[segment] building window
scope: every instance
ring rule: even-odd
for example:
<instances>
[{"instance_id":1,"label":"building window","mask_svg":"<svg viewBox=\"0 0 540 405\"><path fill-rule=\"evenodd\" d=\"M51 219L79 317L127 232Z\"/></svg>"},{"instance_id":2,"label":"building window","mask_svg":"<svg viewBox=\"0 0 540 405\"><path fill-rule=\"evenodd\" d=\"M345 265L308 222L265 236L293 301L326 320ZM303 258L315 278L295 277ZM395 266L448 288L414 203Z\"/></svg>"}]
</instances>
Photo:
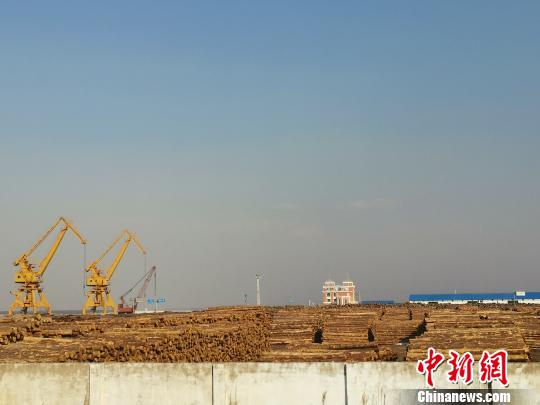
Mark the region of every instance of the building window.
<instances>
[{"instance_id":1,"label":"building window","mask_svg":"<svg viewBox=\"0 0 540 405\"><path fill-rule=\"evenodd\" d=\"M324 304L336 304L340 305L353 304L357 302L356 299L355 288L354 284L350 281L346 281L341 285L337 285L333 282L331 287L328 283L324 283L322 295Z\"/></svg>"}]
</instances>

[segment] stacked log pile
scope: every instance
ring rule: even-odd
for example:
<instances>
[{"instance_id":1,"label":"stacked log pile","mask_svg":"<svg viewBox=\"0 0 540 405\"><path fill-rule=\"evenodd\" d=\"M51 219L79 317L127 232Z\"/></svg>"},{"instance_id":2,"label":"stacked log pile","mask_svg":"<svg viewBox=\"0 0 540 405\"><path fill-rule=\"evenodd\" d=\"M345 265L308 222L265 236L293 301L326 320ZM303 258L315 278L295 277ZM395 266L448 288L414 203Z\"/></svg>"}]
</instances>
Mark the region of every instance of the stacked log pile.
<instances>
[{"instance_id":1,"label":"stacked log pile","mask_svg":"<svg viewBox=\"0 0 540 405\"><path fill-rule=\"evenodd\" d=\"M529 357L529 349L516 322L519 316L513 313L498 310L482 309L472 306L461 306L457 308L445 308L432 310L426 321L426 332L422 335L410 340L406 360L413 361L425 358L428 347L433 347L447 355L449 350L453 349L460 353L470 352L476 360L479 360L484 350L492 352L504 348L508 353L510 361L527 361Z\"/></svg>"},{"instance_id":2,"label":"stacked log pile","mask_svg":"<svg viewBox=\"0 0 540 405\"><path fill-rule=\"evenodd\" d=\"M323 344L331 350L335 352L341 351L346 361L373 361L385 359L388 355L387 351L380 351L378 346L374 340L371 329L371 324L377 317L380 310L377 308L366 308L359 306L347 306L342 308L336 307L327 307L323 309Z\"/></svg>"},{"instance_id":3,"label":"stacked log pile","mask_svg":"<svg viewBox=\"0 0 540 405\"><path fill-rule=\"evenodd\" d=\"M313 343L315 334L321 326L320 314L318 309L309 307L286 307L275 310L270 327L269 333L269 340L270 350L263 354L262 361L302 361L302 359L311 359L305 361L316 361L324 356L324 351L321 351L319 345Z\"/></svg>"},{"instance_id":4,"label":"stacked log pile","mask_svg":"<svg viewBox=\"0 0 540 405\"><path fill-rule=\"evenodd\" d=\"M22 341L26 334L30 334L40 329L41 321L41 315L31 316L33 317L18 315L20 316L14 316L4 317L0 319L0 345L5 345Z\"/></svg>"},{"instance_id":5,"label":"stacked log pile","mask_svg":"<svg viewBox=\"0 0 540 405\"><path fill-rule=\"evenodd\" d=\"M203 362L256 361L267 348L265 335L260 328L251 325L245 328L241 327L223 333L208 333L194 329L190 329L167 336L157 334L153 336L134 334L124 337L118 337L114 341L106 339L94 340L91 344L83 346L76 351L66 352L60 357L58 361L106 361L123 362L128 361L143 362Z\"/></svg>"},{"instance_id":6,"label":"stacked log pile","mask_svg":"<svg viewBox=\"0 0 540 405\"><path fill-rule=\"evenodd\" d=\"M390 346L408 342L408 340L414 336L423 332L423 327L425 316L425 311L417 308L404 306L387 306L381 312L380 316L373 321L371 326L375 340L380 346Z\"/></svg>"},{"instance_id":7,"label":"stacked log pile","mask_svg":"<svg viewBox=\"0 0 540 405\"><path fill-rule=\"evenodd\" d=\"M64 353L59 361L117 361L178 362L241 361L256 361L268 347L268 335L269 317L267 311L261 309L249 310L220 309L215 311L205 311L189 316L177 314L157 317L130 317L124 324L109 328L98 338L93 339L78 350Z\"/></svg>"},{"instance_id":8,"label":"stacked log pile","mask_svg":"<svg viewBox=\"0 0 540 405\"><path fill-rule=\"evenodd\" d=\"M0 362L114 361L161 362L242 361L343 361L417 360L425 358L428 347L433 347L447 355L450 348L462 353L468 350L478 359L483 350L507 349L511 361L540 361L540 311L537 306L516 305L512 306L481 306L475 305L445 306L397 305L393 306L365 305L352 305L344 307L224 307L189 313L171 313L112 316L6 316L0 318Z\"/></svg>"},{"instance_id":9,"label":"stacked log pile","mask_svg":"<svg viewBox=\"0 0 540 405\"><path fill-rule=\"evenodd\" d=\"M79 342L63 338L55 338L49 339L30 337L26 336L23 341L7 346L3 346L0 350L0 363L20 362L24 363L45 362L58 362L62 353L66 351L77 350L80 346Z\"/></svg>"},{"instance_id":10,"label":"stacked log pile","mask_svg":"<svg viewBox=\"0 0 540 405\"><path fill-rule=\"evenodd\" d=\"M373 319L370 324L369 335L378 346L381 360L389 361L404 360L406 356L407 345L410 338L423 333L424 329L425 309L406 306L392 306L381 306L378 316Z\"/></svg>"},{"instance_id":11,"label":"stacked log pile","mask_svg":"<svg viewBox=\"0 0 540 405\"><path fill-rule=\"evenodd\" d=\"M370 333L370 327L381 311L374 310L367 310L358 306L353 306L346 308L332 307L324 309L325 320L324 321L324 330L323 334L325 343L346 345L365 344L371 342L375 339Z\"/></svg>"},{"instance_id":12,"label":"stacked log pile","mask_svg":"<svg viewBox=\"0 0 540 405\"><path fill-rule=\"evenodd\" d=\"M374 342L370 342L368 336L369 322L377 315L377 311L367 311L357 306L344 307L318 308L295 307L281 308L275 311L270 330L270 351L264 354L262 358L263 361L271 361L290 362L295 361L304 362L327 361L375 361L380 359L378 347Z\"/></svg>"},{"instance_id":13,"label":"stacked log pile","mask_svg":"<svg viewBox=\"0 0 540 405\"><path fill-rule=\"evenodd\" d=\"M6 345L11 343L15 343L24 340L24 334L22 329L17 327L13 327L5 325L0 325L0 345Z\"/></svg>"},{"instance_id":14,"label":"stacked log pile","mask_svg":"<svg viewBox=\"0 0 540 405\"><path fill-rule=\"evenodd\" d=\"M272 347L295 347L307 345L313 343L314 335L315 330L320 323L320 312L315 308L293 308L287 307L279 309L274 313L270 329L270 335L269 342Z\"/></svg>"},{"instance_id":15,"label":"stacked log pile","mask_svg":"<svg viewBox=\"0 0 540 405\"><path fill-rule=\"evenodd\" d=\"M146 315L124 317L120 316L93 317L77 316L58 317L50 324L42 323L39 328L27 332L26 344L20 343L9 350L0 352L0 361L42 362L73 361L103 361L180 362L225 361L256 361L268 347L268 331L270 319L270 311L266 309L241 309L237 311L231 308L187 314L170 313L159 317Z\"/></svg>"},{"instance_id":16,"label":"stacked log pile","mask_svg":"<svg viewBox=\"0 0 540 405\"><path fill-rule=\"evenodd\" d=\"M520 311L521 316L517 317L516 324L521 331L525 342L529 348L529 359L532 361L540 361L540 310L533 308L527 308L527 311Z\"/></svg>"}]
</instances>

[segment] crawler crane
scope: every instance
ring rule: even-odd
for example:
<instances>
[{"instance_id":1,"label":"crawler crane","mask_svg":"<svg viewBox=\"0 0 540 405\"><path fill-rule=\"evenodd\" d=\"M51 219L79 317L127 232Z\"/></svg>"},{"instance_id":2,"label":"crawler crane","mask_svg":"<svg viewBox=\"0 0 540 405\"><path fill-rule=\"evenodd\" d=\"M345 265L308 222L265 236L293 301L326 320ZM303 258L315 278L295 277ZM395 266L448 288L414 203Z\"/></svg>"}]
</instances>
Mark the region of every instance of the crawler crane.
<instances>
[{"instance_id":1,"label":"crawler crane","mask_svg":"<svg viewBox=\"0 0 540 405\"><path fill-rule=\"evenodd\" d=\"M153 276L155 281L156 266L154 266L146 273L126 292L119 298L121 302L118 306L118 313L132 313L136 312L139 304L144 302L144 298L146 294L146 291L151 281ZM138 293L136 297L132 299L133 304L132 306L126 305L126 296L132 292L144 279L144 282Z\"/></svg>"},{"instance_id":2,"label":"crawler crane","mask_svg":"<svg viewBox=\"0 0 540 405\"><path fill-rule=\"evenodd\" d=\"M43 276L68 230L71 230L83 245L86 245L86 240L73 226L67 219L60 217L34 245L27 251L14 261L13 265L19 269L15 271L14 282L21 285L13 294L15 297L7 312L11 315L16 308L21 308L24 313L28 312L28 308L32 308L34 314L37 308L45 308L48 314L52 313L51 306L46 298L41 285ZM28 261L32 254L47 238L59 224L63 224L54 242L45 258L39 264L37 270L34 270L35 266Z\"/></svg>"},{"instance_id":3,"label":"crawler crane","mask_svg":"<svg viewBox=\"0 0 540 405\"><path fill-rule=\"evenodd\" d=\"M133 241L139 249L143 255L146 255L146 251L141 243L133 233L128 230L124 230L111 244L100 257L90 264L85 270L89 275L86 280L86 286L90 288L87 294L87 298L81 313L86 314L90 308L95 313L101 306L103 315L107 313L107 308L111 308L114 314L118 313L116 304L111 296L109 287L111 279L113 275L124 255L130 243ZM125 239L112 263L106 271L97 267L101 261L124 237Z\"/></svg>"}]
</instances>

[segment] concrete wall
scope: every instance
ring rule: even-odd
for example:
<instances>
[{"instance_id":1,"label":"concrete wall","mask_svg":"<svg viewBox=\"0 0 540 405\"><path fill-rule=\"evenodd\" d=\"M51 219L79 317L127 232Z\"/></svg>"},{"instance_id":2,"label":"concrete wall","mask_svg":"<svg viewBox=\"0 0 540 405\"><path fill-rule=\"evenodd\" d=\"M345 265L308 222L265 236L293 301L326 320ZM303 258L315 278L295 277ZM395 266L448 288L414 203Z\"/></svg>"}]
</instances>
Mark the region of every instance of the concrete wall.
<instances>
[{"instance_id":1,"label":"concrete wall","mask_svg":"<svg viewBox=\"0 0 540 405\"><path fill-rule=\"evenodd\" d=\"M70 364L0 364L0 404L36 404L45 405L68 404L83 404L88 403L90 378L89 377L89 368L87 364L80 364L72 363Z\"/></svg>"},{"instance_id":2,"label":"concrete wall","mask_svg":"<svg viewBox=\"0 0 540 405\"><path fill-rule=\"evenodd\" d=\"M424 388L424 377L417 374L413 363L287 363L163 364L138 363L66 364L0 364L0 404L58 405L146 404L206 404L213 405L336 404L355 405L415 403L415 389ZM540 363L509 364L510 387L513 397L512 404L540 404ZM443 368L434 375L437 388L460 388L446 382ZM476 382L467 388L485 388ZM494 384L493 389L501 388Z\"/></svg>"},{"instance_id":3,"label":"concrete wall","mask_svg":"<svg viewBox=\"0 0 540 405\"><path fill-rule=\"evenodd\" d=\"M345 404L345 377L343 364L337 363L226 363L214 365L214 405L267 404Z\"/></svg>"},{"instance_id":4,"label":"concrete wall","mask_svg":"<svg viewBox=\"0 0 540 405\"><path fill-rule=\"evenodd\" d=\"M416 389L427 388L425 377L418 374L415 368L415 363L400 362L396 363L367 362L363 363L346 364L347 374L348 405L365 404L416 404ZM508 367L508 376L510 383L508 388L512 390L513 399L512 404L527 405L540 405L540 363L510 363ZM445 373L448 369L443 364L434 374L435 387L439 389L488 389L487 384L478 383L477 367L473 368L475 375L473 383L467 386L463 384L454 384L447 382ZM504 389L499 383L493 383L492 389Z\"/></svg>"},{"instance_id":5,"label":"concrete wall","mask_svg":"<svg viewBox=\"0 0 540 405\"><path fill-rule=\"evenodd\" d=\"M90 379L89 392L89 405L123 404L136 405L146 405L156 403L163 405L175 405L180 403L185 405L212 404L212 364L206 363L194 364L184 363L164 364L142 363L115 363L99 364L89 364Z\"/></svg>"}]
</instances>

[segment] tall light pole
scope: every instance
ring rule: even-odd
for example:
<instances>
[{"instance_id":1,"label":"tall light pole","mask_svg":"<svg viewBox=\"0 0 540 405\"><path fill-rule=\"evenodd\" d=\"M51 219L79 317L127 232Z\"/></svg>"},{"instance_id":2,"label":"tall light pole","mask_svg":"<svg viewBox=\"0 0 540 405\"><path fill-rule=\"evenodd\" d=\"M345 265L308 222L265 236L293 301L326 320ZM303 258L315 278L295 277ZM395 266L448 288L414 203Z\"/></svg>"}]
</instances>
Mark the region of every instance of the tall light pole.
<instances>
[{"instance_id":1,"label":"tall light pole","mask_svg":"<svg viewBox=\"0 0 540 405\"><path fill-rule=\"evenodd\" d=\"M256 300L257 306L260 306L261 304L260 287L260 276L258 273L256 276Z\"/></svg>"}]
</instances>

